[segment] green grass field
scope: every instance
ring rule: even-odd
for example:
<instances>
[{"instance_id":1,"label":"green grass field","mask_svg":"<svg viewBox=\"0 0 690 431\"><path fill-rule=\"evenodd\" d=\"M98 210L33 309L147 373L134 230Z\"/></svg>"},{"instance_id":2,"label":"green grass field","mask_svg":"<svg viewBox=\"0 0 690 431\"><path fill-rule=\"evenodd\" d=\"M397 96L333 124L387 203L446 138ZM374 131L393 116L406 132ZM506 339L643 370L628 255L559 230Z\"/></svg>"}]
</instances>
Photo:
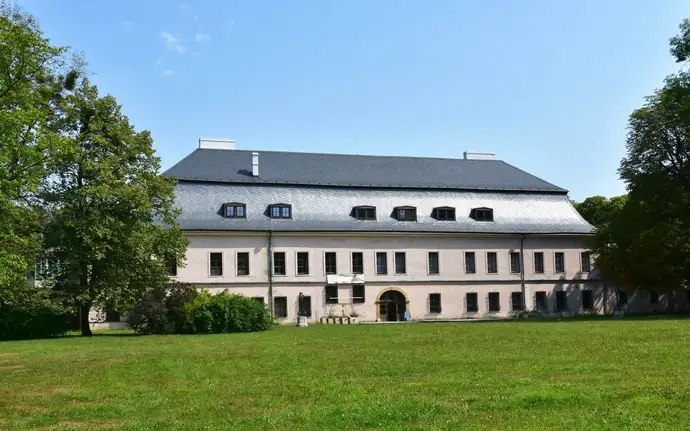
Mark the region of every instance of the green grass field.
<instances>
[{"instance_id":1,"label":"green grass field","mask_svg":"<svg viewBox=\"0 0 690 431\"><path fill-rule=\"evenodd\" d=\"M360 429L376 430L545 429L690 429L690 320L607 320L538 322L443 323L383 325L284 327L264 333L230 335L137 337L121 333L84 339L77 337L49 340L0 343L0 429L188 429L274 429L297 430Z\"/></svg>"}]
</instances>

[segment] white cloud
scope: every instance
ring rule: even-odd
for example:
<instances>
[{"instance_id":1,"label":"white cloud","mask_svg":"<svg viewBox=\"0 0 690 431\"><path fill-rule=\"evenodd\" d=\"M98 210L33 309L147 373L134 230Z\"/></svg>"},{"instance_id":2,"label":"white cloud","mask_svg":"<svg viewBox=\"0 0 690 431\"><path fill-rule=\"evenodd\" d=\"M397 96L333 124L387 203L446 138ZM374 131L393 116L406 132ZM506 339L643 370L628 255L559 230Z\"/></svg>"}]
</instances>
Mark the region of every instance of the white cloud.
<instances>
[{"instance_id":1,"label":"white cloud","mask_svg":"<svg viewBox=\"0 0 690 431\"><path fill-rule=\"evenodd\" d=\"M165 69L161 74L162 77L169 77L174 75L174 71L170 69Z\"/></svg>"},{"instance_id":2,"label":"white cloud","mask_svg":"<svg viewBox=\"0 0 690 431\"><path fill-rule=\"evenodd\" d=\"M210 41L211 37L209 34L203 33L197 33L195 37L197 42L201 43Z\"/></svg>"},{"instance_id":3,"label":"white cloud","mask_svg":"<svg viewBox=\"0 0 690 431\"><path fill-rule=\"evenodd\" d=\"M159 37L165 41L166 45L169 50L179 52L177 53L182 54L187 50L184 46L180 44L178 39L171 34L166 32L161 32Z\"/></svg>"}]
</instances>

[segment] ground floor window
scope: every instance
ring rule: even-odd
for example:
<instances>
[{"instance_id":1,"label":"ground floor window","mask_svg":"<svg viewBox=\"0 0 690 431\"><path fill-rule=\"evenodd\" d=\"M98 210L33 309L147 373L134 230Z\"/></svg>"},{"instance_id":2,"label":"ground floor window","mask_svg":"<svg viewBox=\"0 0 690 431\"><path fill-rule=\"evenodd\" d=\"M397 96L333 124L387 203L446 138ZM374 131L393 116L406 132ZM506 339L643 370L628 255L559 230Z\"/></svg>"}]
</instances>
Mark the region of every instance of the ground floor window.
<instances>
[{"instance_id":1,"label":"ground floor window","mask_svg":"<svg viewBox=\"0 0 690 431\"><path fill-rule=\"evenodd\" d=\"M288 317L287 302L287 298L283 296L279 297L274 297L274 304L275 316L279 318L284 318Z\"/></svg>"},{"instance_id":2,"label":"ground floor window","mask_svg":"<svg viewBox=\"0 0 690 431\"><path fill-rule=\"evenodd\" d=\"M354 285L352 286L353 292L353 303L364 303L365 301L365 286L363 285Z\"/></svg>"},{"instance_id":3,"label":"ground floor window","mask_svg":"<svg viewBox=\"0 0 690 431\"><path fill-rule=\"evenodd\" d=\"M650 303L651 305L655 305L659 303L659 296L658 292L652 291L649 292Z\"/></svg>"},{"instance_id":4,"label":"ground floor window","mask_svg":"<svg viewBox=\"0 0 690 431\"><path fill-rule=\"evenodd\" d=\"M594 307L593 293L592 290L582 290L581 295L582 293L582 306L583 310L592 310Z\"/></svg>"},{"instance_id":5,"label":"ground floor window","mask_svg":"<svg viewBox=\"0 0 690 431\"><path fill-rule=\"evenodd\" d=\"M265 304L265 302L264 297L252 297L251 299L255 301L262 303L260 304Z\"/></svg>"},{"instance_id":6,"label":"ground floor window","mask_svg":"<svg viewBox=\"0 0 690 431\"><path fill-rule=\"evenodd\" d=\"M628 302L628 297L626 292L622 290L618 290L617 295L617 302L619 307L625 306Z\"/></svg>"},{"instance_id":7,"label":"ground floor window","mask_svg":"<svg viewBox=\"0 0 690 431\"><path fill-rule=\"evenodd\" d=\"M498 292L490 292L488 295L488 308L489 312L496 312L500 311L500 293Z\"/></svg>"},{"instance_id":8,"label":"ground floor window","mask_svg":"<svg viewBox=\"0 0 690 431\"><path fill-rule=\"evenodd\" d=\"M311 318L312 316L312 307L311 296L303 296L303 303L304 312L306 317Z\"/></svg>"},{"instance_id":9,"label":"ground floor window","mask_svg":"<svg viewBox=\"0 0 690 431\"><path fill-rule=\"evenodd\" d=\"M106 319L105 317L106 322L120 322L121 320L121 316L119 312L117 311L106 311Z\"/></svg>"},{"instance_id":10,"label":"ground floor window","mask_svg":"<svg viewBox=\"0 0 690 431\"><path fill-rule=\"evenodd\" d=\"M466 311L469 313L474 313L478 312L478 297L477 293L473 292L466 294Z\"/></svg>"},{"instance_id":11,"label":"ground floor window","mask_svg":"<svg viewBox=\"0 0 690 431\"><path fill-rule=\"evenodd\" d=\"M544 291L537 291L535 294L535 305L537 310L548 310L547 295L545 291Z\"/></svg>"},{"instance_id":12,"label":"ground floor window","mask_svg":"<svg viewBox=\"0 0 690 431\"><path fill-rule=\"evenodd\" d=\"M432 314L438 314L442 312L441 299L441 294L439 293L432 293L430 294L429 295L429 312Z\"/></svg>"},{"instance_id":13,"label":"ground floor window","mask_svg":"<svg viewBox=\"0 0 690 431\"><path fill-rule=\"evenodd\" d=\"M522 292L512 292L511 295L511 309L514 311L520 311L524 310L523 301L523 296Z\"/></svg>"},{"instance_id":14,"label":"ground floor window","mask_svg":"<svg viewBox=\"0 0 690 431\"><path fill-rule=\"evenodd\" d=\"M567 306L567 293L564 291L557 291L556 294L556 311L559 312L566 311L568 307Z\"/></svg>"},{"instance_id":15,"label":"ground floor window","mask_svg":"<svg viewBox=\"0 0 690 431\"><path fill-rule=\"evenodd\" d=\"M325 288L325 300L326 304L337 304L338 302L338 286L336 285L326 285Z\"/></svg>"}]
</instances>

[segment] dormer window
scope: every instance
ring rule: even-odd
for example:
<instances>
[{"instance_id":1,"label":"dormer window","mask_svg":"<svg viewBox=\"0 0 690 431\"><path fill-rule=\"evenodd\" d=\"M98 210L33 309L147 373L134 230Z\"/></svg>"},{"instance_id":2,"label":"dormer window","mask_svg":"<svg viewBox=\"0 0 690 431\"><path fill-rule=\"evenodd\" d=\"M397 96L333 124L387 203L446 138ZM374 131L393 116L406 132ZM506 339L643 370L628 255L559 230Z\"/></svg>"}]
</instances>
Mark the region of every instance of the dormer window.
<instances>
[{"instance_id":1,"label":"dormer window","mask_svg":"<svg viewBox=\"0 0 690 431\"><path fill-rule=\"evenodd\" d=\"M493 222L494 218L493 209L484 207L480 208L476 208L472 209L470 213L470 217L476 221L483 222Z\"/></svg>"},{"instance_id":2,"label":"dormer window","mask_svg":"<svg viewBox=\"0 0 690 431\"><path fill-rule=\"evenodd\" d=\"M451 207L438 207L433 209L432 213L432 217L440 221L456 221L456 215L455 208Z\"/></svg>"},{"instance_id":3,"label":"dormer window","mask_svg":"<svg viewBox=\"0 0 690 431\"><path fill-rule=\"evenodd\" d=\"M271 218L278 219L290 219L292 216L291 205L287 204L274 204L269 206L269 214Z\"/></svg>"},{"instance_id":4,"label":"dormer window","mask_svg":"<svg viewBox=\"0 0 690 431\"><path fill-rule=\"evenodd\" d=\"M394 217L399 221L417 221L416 212L416 208L409 206L405 206L403 207L396 207L394 210Z\"/></svg>"},{"instance_id":5,"label":"dormer window","mask_svg":"<svg viewBox=\"0 0 690 431\"><path fill-rule=\"evenodd\" d=\"M376 220L376 207L372 206L358 206L353 208L353 214L356 219L364 221Z\"/></svg>"},{"instance_id":6,"label":"dormer window","mask_svg":"<svg viewBox=\"0 0 690 431\"><path fill-rule=\"evenodd\" d=\"M234 203L227 203L223 205L223 214L225 218L246 218L246 205L242 203L232 202Z\"/></svg>"}]
</instances>

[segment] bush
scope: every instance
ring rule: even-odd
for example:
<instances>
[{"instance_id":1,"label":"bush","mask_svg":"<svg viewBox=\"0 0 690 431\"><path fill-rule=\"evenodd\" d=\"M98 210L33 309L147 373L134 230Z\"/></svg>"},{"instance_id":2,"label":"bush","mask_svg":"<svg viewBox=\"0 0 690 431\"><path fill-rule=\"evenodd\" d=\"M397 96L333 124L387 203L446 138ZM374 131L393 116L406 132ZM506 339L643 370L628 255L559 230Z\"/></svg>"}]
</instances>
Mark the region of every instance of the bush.
<instances>
[{"instance_id":1,"label":"bush","mask_svg":"<svg viewBox=\"0 0 690 431\"><path fill-rule=\"evenodd\" d=\"M145 294L128 317L128 321L135 331L140 334L164 334L183 333L185 325L184 305L194 300L198 294L197 290L190 284L173 281L169 284L157 287Z\"/></svg>"},{"instance_id":2,"label":"bush","mask_svg":"<svg viewBox=\"0 0 690 431\"><path fill-rule=\"evenodd\" d=\"M198 334L207 333L228 333L265 331L272 326L273 320L266 307L261 303L244 296L232 294L226 292L213 296L204 291L193 301L187 304L184 309L186 317L185 332Z\"/></svg>"},{"instance_id":3,"label":"bush","mask_svg":"<svg viewBox=\"0 0 690 431\"><path fill-rule=\"evenodd\" d=\"M28 293L19 301L7 302L0 300L0 340L11 340L54 337L63 335L69 330L72 311L38 293Z\"/></svg>"}]
</instances>

